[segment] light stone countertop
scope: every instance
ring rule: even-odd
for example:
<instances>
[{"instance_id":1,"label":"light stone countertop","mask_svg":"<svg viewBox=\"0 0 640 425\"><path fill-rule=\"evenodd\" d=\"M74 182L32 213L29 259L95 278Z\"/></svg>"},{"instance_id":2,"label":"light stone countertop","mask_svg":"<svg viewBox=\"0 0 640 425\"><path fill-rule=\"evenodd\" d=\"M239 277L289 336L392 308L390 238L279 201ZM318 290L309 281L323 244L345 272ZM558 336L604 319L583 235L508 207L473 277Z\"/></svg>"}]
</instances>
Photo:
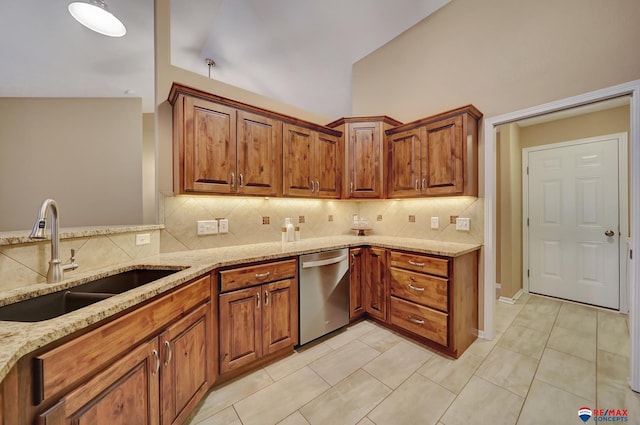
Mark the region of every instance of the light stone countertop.
<instances>
[{"instance_id":1,"label":"light stone countertop","mask_svg":"<svg viewBox=\"0 0 640 425\"><path fill-rule=\"evenodd\" d=\"M107 235L123 233L149 231L163 229L165 225L124 225L120 226L100 226L59 228L59 236L61 240L65 239L87 237L102 235ZM9 245L42 242L44 239L33 239L29 238L30 230L23 230L21 231L0 232L0 246ZM49 235L46 240L51 240Z\"/></svg>"},{"instance_id":2,"label":"light stone countertop","mask_svg":"<svg viewBox=\"0 0 640 425\"><path fill-rule=\"evenodd\" d=\"M465 244L418 239L378 236L333 236L288 243L275 242L161 254L78 275L57 284L39 284L0 293L0 306L41 295L58 291L100 278L135 268L185 268L179 272L56 318L33 323L0 321L0 380L1 382L20 358L46 345L172 289L185 282L221 267L288 257L325 250L365 245L408 250L415 252L454 257L480 249L481 244Z\"/></svg>"}]
</instances>

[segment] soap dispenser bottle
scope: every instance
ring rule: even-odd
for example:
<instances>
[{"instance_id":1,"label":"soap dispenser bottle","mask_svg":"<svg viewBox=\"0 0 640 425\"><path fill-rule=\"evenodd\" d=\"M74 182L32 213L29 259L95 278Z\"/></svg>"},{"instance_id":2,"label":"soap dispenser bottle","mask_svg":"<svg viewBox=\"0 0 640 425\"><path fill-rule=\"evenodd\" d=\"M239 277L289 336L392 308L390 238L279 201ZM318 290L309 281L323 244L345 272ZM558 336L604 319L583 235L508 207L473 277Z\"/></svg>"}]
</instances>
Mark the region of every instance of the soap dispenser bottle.
<instances>
[{"instance_id":1,"label":"soap dispenser bottle","mask_svg":"<svg viewBox=\"0 0 640 425\"><path fill-rule=\"evenodd\" d=\"M291 218L285 218L285 224L287 236L287 241L289 242L293 242L294 240L294 227L291 221Z\"/></svg>"}]
</instances>

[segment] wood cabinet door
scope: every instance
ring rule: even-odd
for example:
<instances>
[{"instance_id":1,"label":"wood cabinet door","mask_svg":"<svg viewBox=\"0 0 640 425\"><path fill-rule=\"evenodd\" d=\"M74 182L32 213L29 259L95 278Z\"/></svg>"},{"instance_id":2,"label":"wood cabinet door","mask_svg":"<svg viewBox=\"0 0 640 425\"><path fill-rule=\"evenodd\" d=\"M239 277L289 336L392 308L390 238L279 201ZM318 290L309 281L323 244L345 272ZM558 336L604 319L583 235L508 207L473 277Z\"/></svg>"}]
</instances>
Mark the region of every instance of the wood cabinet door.
<instances>
[{"instance_id":1,"label":"wood cabinet door","mask_svg":"<svg viewBox=\"0 0 640 425\"><path fill-rule=\"evenodd\" d=\"M243 111L238 111L237 120L237 193L271 196L279 196L282 192L282 122L259 115Z\"/></svg>"},{"instance_id":2,"label":"wood cabinet door","mask_svg":"<svg viewBox=\"0 0 640 425\"><path fill-rule=\"evenodd\" d=\"M421 134L420 128L391 135L389 139L389 154L388 191L389 197L412 197L421 195L419 189L420 179L420 156Z\"/></svg>"},{"instance_id":3,"label":"wood cabinet door","mask_svg":"<svg viewBox=\"0 0 640 425\"><path fill-rule=\"evenodd\" d=\"M263 319L263 354L266 355L297 344L298 338L298 297L297 286L294 279L287 279L262 285L263 300L264 300L262 311Z\"/></svg>"},{"instance_id":4,"label":"wood cabinet door","mask_svg":"<svg viewBox=\"0 0 640 425\"><path fill-rule=\"evenodd\" d=\"M348 141L347 164L348 181L349 187L345 189L348 190L350 198L380 198L384 197L383 167L383 153L381 135L381 123L351 123L348 129L349 137Z\"/></svg>"},{"instance_id":5,"label":"wood cabinet door","mask_svg":"<svg viewBox=\"0 0 640 425\"><path fill-rule=\"evenodd\" d=\"M109 367L67 395L62 402L40 416L37 421L42 424L103 425L127 425L131 424L150 425L158 425L160 416L159 405L159 375L160 363L157 338L139 345L117 360ZM67 419L60 422L62 416Z\"/></svg>"},{"instance_id":6,"label":"wood cabinet door","mask_svg":"<svg viewBox=\"0 0 640 425\"><path fill-rule=\"evenodd\" d=\"M199 307L188 315L174 324L160 335L160 356L162 361L160 382L161 388L161 401L162 411L161 424L166 425L182 422L196 406L201 396L205 394L210 386L213 354L211 340L213 336L211 317L211 303Z\"/></svg>"},{"instance_id":7,"label":"wood cabinet door","mask_svg":"<svg viewBox=\"0 0 640 425\"><path fill-rule=\"evenodd\" d=\"M315 170L314 155L315 157L315 140L317 137L317 133L311 130L293 125L287 124L283 124L283 177L284 183L283 194L286 196L296 196L309 197L315 195L315 189L312 193L312 187L315 188L315 181L313 181Z\"/></svg>"},{"instance_id":8,"label":"wood cabinet door","mask_svg":"<svg viewBox=\"0 0 640 425\"><path fill-rule=\"evenodd\" d=\"M211 192L226 193L235 192L234 179L236 172L236 109L197 98L191 97L185 97L184 126L183 133L184 147L184 190L188 192Z\"/></svg>"},{"instance_id":9,"label":"wood cabinet door","mask_svg":"<svg viewBox=\"0 0 640 425\"><path fill-rule=\"evenodd\" d=\"M462 115L430 124L425 126L425 140L422 170L422 192L427 195L453 195L463 193L464 187L463 158Z\"/></svg>"},{"instance_id":10,"label":"wood cabinet door","mask_svg":"<svg viewBox=\"0 0 640 425\"><path fill-rule=\"evenodd\" d=\"M363 280L366 275L363 267L364 263L364 255L363 255L365 248L352 248L350 252L350 310L349 314L350 320L354 320L362 316L365 312L363 294Z\"/></svg>"},{"instance_id":11,"label":"wood cabinet door","mask_svg":"<svg viewBox=\"0 0 640 425\"><path fill-rule=\"evenodd\" d=\"M261 286L256 286L219 295L219 348L220 374L224 373L253 362L262 356L262 303Z\"/></svg>"},{"instance_id":12,"label":"wood cabinet door","mask_svg":"<svg viewBox=\"0 0 640 425\"><path fill-rule=\"evenodd\" d=\"M383 321L387 321L387 304L388 298L387 294L388 290L386 259L386 249L371 247L367 249L367 258L366 267L368 274L367 279L367 283L364 295L365 305L365 309L370 315Z\"/></svg>"},{"instance_id":13,"label":"wood cabinet door","mask_svg":"<svg viewBox=\"0 0 640 425\"><path fill-rule=\"evenodd\" d=\"M326 134L318 133L316 139L315 160L315 175L313 178L315 181L315 195L322 198L340 198L342 192L341 188L342 184L342 152L340 138Z\"/></svg>"}]
</instances>

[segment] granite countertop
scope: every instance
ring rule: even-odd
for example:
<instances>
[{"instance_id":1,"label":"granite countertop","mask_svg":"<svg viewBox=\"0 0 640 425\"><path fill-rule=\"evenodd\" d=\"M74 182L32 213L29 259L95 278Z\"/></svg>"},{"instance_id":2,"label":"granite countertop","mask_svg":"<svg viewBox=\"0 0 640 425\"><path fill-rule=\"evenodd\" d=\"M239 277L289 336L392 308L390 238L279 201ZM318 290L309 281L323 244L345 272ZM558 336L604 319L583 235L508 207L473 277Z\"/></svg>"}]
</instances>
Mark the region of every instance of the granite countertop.
<instances>
[{"instance_id":1,"label":"granite countertop","mask_svg":"<svg viewBox=\"0 0 640 425\"><path fill-rule=\"evenodd\" d=\"M59 236L61 240L65 239L103 235L108 235L132 232L142 232L163 229L165 225L124 225L122 226L111 226L73 227L59 229ZM30 231L28 230L18 231L0 232L0 246L5 245L9 245L42 242L42 239L32 239L29 237Z\"/></svg>"},{"instance_id":2,"label":"granite countertop","mask_svg":"<svg viewBox=\"0 0 640 425\"><path fill-rule=\"evenodd\" d=\"M0 306L61 290L117 273L135 268L177 268L182 270L161 279L53 319L32 323L0 321L0 382L20 358L52 342L152 298L181 284L218 268L238 264L282 258L325 250L365 245L408 250L415 252L455 257L480 249L481 244L466 244L406 238L378 236L334 236L330 237L308 239L284 244L280 242L265 243L161 254L74 276L57 284L36 284L26 287L0 293Z\"/></svg>"}]
</instances>

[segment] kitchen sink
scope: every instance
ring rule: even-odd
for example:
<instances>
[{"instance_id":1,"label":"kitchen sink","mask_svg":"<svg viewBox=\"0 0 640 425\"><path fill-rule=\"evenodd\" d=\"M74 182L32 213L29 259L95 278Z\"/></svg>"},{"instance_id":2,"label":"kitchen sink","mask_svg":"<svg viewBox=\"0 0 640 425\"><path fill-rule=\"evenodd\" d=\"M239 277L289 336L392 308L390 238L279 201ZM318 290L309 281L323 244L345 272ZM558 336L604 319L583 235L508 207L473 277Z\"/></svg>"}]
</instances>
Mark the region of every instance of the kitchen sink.
<instances>
[{"instance_id":1,"label":"kitchen sink","mask_svg":"<svg viewBox=\"0 0 640 425\"><path fill-rule=\"evenodd\" d=\"M40 296L0 307L0 321L35 322L51 319L87 306L99 301L165 277L181 270L182 269L133 269L85 283L71 288Z\"/></svg>"}]
</instances>

